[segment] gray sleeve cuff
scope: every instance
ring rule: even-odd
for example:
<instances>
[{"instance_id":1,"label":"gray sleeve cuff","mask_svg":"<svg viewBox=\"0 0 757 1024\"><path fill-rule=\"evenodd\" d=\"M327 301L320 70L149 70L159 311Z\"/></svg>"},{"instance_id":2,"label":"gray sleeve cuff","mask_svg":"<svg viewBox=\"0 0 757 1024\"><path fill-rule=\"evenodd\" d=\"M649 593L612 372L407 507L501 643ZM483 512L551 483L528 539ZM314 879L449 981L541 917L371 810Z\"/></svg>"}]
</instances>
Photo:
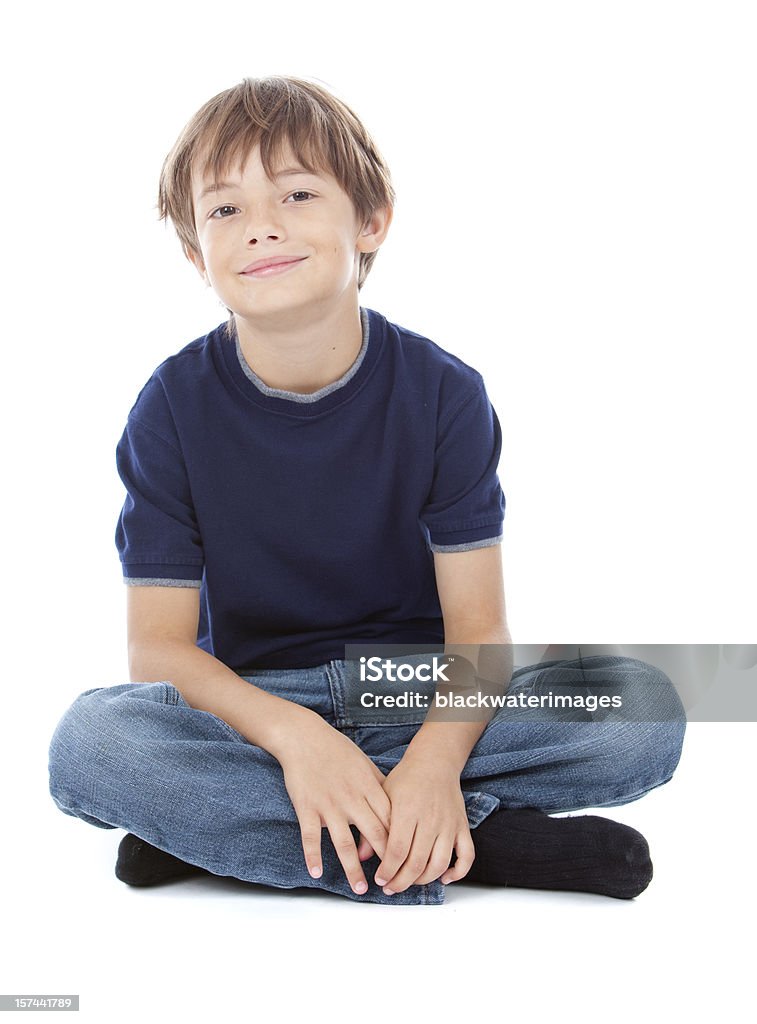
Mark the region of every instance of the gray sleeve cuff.
<instances>
[{"instance_id":1,"label":"gray sleeve cuff","mask_svg":"<svg viewBox=\"0 0 757 1024\"><path fill-rule=\"evenodd\" d=\"M462 552L496 545L501 543L503 539L503 533L496 537L483 539L464 544L449 545L449 546L435 544L430 541L430 548L432 552L439 553L447 553Z\"/></svg>"},{"instance_id":2,"label":"gray sleeve cuff","mask_svg":"<svg viewBox=\"0 0 757 1024\"><path fill-rule=\"evenodd\" d=\"M166 587L201 588L201 580L166 579L162 578L136 578L124 577L123 580L126 585L131 586L162 586Z\"/></svg>"}]
</instances>

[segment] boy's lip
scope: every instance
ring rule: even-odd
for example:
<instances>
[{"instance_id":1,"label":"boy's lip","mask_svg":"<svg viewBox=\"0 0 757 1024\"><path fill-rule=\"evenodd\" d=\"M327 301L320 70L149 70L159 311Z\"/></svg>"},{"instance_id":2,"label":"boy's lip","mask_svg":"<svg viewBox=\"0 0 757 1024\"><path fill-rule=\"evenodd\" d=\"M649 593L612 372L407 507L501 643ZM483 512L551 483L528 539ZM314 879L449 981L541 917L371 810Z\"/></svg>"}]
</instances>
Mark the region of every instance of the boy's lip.
<instances>
[{"instance_id":1,"label":"boy's lip","mask_svg":"<svg viewBox=\"0 0 757 1024\"><path fill-rule=\"evenodd\" d=\"M243 275L269 267L298 262L303 260L307 257L291 256L281 256L277 257L268 257L257 260L245 267L241 272Z\"/></svg>"}]
</instances>

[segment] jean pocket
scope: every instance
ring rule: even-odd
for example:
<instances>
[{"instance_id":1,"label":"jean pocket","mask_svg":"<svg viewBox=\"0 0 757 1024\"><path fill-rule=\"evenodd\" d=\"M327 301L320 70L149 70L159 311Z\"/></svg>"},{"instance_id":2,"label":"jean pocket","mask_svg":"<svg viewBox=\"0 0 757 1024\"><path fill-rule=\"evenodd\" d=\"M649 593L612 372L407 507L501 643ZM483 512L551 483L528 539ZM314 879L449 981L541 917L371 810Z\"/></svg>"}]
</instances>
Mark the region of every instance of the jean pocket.
<instances>
[{"instance_id":1,"label":"jean pocket","mask_svg":"<svg viewBox=\"0 0 757 1024\"><path fill-rule=\"evenodd\" d=\"M344 726L405 726L420 725L425 721L436 691L436 682L425 677L431 674L426 671L414 671L427 668L430 657L428 653L401 656L401 665L397 665L397 676L379 671L371 672L371 666L364 666L353 660L343 661L344 683Z\"/></svg>"}]
</instances>

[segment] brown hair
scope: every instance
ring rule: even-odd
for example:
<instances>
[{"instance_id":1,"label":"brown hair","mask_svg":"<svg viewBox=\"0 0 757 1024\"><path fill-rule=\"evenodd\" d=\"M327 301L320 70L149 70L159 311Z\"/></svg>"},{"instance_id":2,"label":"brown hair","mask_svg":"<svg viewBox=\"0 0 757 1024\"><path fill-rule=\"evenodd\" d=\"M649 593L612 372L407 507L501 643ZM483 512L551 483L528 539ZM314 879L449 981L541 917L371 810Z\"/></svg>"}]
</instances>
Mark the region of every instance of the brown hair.
<instances>
[{"instance_id":1,"label":"brown hair","mask_svg":"<svg viewBox=\"0 0 757 1024\"><path fill-rule=\"evenodd\" d=\"M252 148L258 144L265 172L272 177L288 143L303 167L312 172L325 171L332 174L351 199L362 224L378 209L394 204L395 195L386 164L368 133L352 110L321 86L298 78L279 76L247 79L208 100L185 127L164 162L160 178L158 204L160 219L170 218L185 249L199 253L190 181L196 160L198 173L219 179L235 162L245 159ZM360 253L358 288L363 285L377 252Z\"/></svg>"}]
</instances>

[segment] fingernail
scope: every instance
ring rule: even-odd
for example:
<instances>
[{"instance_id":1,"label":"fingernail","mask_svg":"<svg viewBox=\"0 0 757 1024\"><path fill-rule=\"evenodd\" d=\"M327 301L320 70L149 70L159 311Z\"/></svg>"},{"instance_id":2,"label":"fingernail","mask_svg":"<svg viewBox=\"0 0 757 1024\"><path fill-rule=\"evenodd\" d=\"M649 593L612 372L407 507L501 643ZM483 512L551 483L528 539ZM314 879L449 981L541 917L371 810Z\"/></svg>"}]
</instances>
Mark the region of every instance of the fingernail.
<instances>
[{"instance_id":1,"label":"fingernail","mask_svg":"<svg viewBox=\"0 0 757 1024\"><path fill-rule=\"evenodd\" d=\"M383 878L376 874L375 879L375 883L380 886L384 886L386 884L387 880Z\"/></svg>"},{"instance_id":2,"label":"fingernail","mask_svg":"<svg viewBox=\"0 0 757 1024\"><path fill-rule=\"evenodd\" d=\"M385 895L390 896L395 894L395 891L389 888L384 888L383 891Z\"/></svg>"},{"instance_id":3,"label":"fingernail","mask_svg":"<svg viewBox=\"0 0 757 1024\"><path fill-rule=\"evenodd\" d=\"M354 887L354 891L359 894L362 894L366 892L368 887L366 882L358 882Z\"/></svg>"},{"instance_id":4,"label":"fingernail","mask_svg":"<svg viewBox=\"0 0 757 1024\"><path fill-rule=\"evenodd\" d=\"M312 867L308 870L312 878L320 878L322 874L322 867Z\"/></svg>"}]
</instances>

